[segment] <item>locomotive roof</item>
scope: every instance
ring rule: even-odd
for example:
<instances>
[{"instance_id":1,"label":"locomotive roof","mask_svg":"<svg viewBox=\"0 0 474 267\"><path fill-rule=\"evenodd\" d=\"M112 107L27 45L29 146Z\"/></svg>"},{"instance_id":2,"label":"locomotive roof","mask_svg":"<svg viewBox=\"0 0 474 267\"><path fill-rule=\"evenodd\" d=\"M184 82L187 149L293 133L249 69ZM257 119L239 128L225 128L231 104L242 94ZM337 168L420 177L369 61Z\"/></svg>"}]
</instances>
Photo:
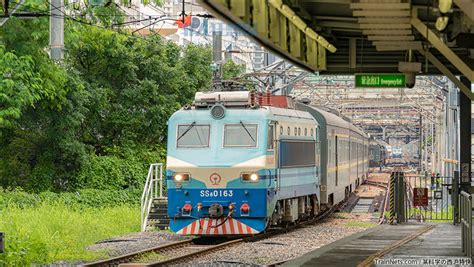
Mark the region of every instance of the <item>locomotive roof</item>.
<instances>
[{"instance_id":1,"label":"locomotive roof","mask_svg":"<svg viewBox=\"0 0 474 267\"><path fill-rule=\"evenodd\" d=\"M304 119L313 120L313 117L307 112L299 110L293 109L288 109L276 107L268 106L266 106L262 108L264 108L268 109L268 111L272 114L276 116L281 116L297 118Z\"/></svg>"},{"instance_id":2,"label":"locomotive roof","mask_svg":"<svg viewBox=\"0 0 474 267\"><path fill-rule=\"evenodd\" d=\"M241 114L238 116L249 116L262 119L266 117L274 117L271 119L280 120L293 120L306 121L314 123L318 123L317 122L310 113L301 110L291 109L269 106L262 106L259 108L253 109L246 107L226 107L227 111L233 114ZM204 119L212 119L210 112L210 109L205 109L203 108L199 109L193 107L186 109L187 108L182 108L174 113L168 120L190 120L199 118Z\"/></svg>"}]
</instances>

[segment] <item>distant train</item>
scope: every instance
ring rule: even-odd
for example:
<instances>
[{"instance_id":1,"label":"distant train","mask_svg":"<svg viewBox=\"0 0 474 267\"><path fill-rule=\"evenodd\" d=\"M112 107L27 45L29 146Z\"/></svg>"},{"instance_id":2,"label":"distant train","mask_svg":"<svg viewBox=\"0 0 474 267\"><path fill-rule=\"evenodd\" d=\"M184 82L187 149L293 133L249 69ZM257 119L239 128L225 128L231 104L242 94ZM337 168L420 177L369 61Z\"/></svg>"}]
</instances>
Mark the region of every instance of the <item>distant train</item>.
<instances>
[{"instance_id":1,"label":"distant train","mask_svg":"<svg viewBox=\"0 0 474 267\"><path fill-rule=\"evenodd\" d=\"M300 103L293 103L292 99L284 96L259 96L246 91L197 93L193 105L185 107L172 115L168 122L167 178L168 194L168 212L171 230L182 235L244 235L255 234L265 231L268 227L293 223L305 218L313 216L344 200L366 177L368 169L368 138L361 130L335 115Z\"/></svg>"},{"instance_id":2,"label":"distant train","mask_svg":"<svg viewBox=\"0 0 474 267\"><path fill-rule=\"evenodd\" d=\"M395 159L397 158L401 159L403 156L402 152L402 148L398 147L393 147L392 150L392 155L391 157Z\"/></svg>"},{"instance_id":3,"label":"distant train","mask_svg":"<svg viewBox=\"0 0 474 267\"><path fill-rule=\"evenodd\" d=\"M385 146L379 144L373 140L369 140L369 167L380 167L380 165L386 165L386 161L387 153Z\"/></svg>"}]
</instances>

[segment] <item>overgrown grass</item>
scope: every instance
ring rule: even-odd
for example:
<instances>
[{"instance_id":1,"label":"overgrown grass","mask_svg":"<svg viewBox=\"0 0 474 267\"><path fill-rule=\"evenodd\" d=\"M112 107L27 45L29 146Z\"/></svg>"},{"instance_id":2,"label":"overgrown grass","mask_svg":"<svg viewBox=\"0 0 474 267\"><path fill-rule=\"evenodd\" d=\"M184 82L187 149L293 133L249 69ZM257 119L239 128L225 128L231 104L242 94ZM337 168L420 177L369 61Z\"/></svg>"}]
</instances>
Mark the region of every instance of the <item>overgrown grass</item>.
<instances>
[{"instance_id":1,"label":"overgrown grass","mask_svg":"<svg viewBox=\"0 0 474 267\"><path fill-rule=\"evenodd\" d=\"M409 218L413 218L420 217L420 216L426 220L433 221L448 221L453 220L453 213L454 213L453 209L454 209L452 205L449 205L448 207L439 211L432 211L416 208L412 208L408 210L408 214Z\"/></svg>"},{"instance_id":2,"label":"overgrown grass","mask_svg":"<svg viewBox=\"0 0 474 267\"><path fill-rule=\"evenodd\" d=\"M163 255L155 252L150 252L152 253L146 253L140 256L136 259L134 261L139 263L144 262L151 262L160 261L166 259L166 256Z\"/></svg>"},{"instance_id":3,"label":"overgrown grass","mask_svg":"<svg viewBox=\"0 0 474 267\"><path fill-rule=\"evenodd\" d=\"M103 207L70 201L65 197L54 200L50 198L46 201L35 201L33 205L22 202L18 206L10 198L0 206L0 231L5 233L5 253L0 254L0 266L28 266L32 264L43 264L65 260L73 262L77 260L93 260L105 256L105 252L94 252L86 249L97 241L132 232L140 231L140 220L139 207L134 204L123 204L120 199L116 199L117 206L107 205ZM2 199L5 200L5 191Z\"/></svg>"},{"instance_id":4,"label":"overgrown grass","mask_svg":"<svg viewBox=\"0 0 474 267\"><path fill-rule=\"evenodd\" d=\"M26 192L21 189L8 190L0 188L0 210L10 207L10 206L22 208L31 208L43 203L56 204L62 204L76 208L93 207L99 208L104 207L114 207L122 205L139 205L142 190L137 188L124 190L108 190L86 189L82 189L75 192L66 192L56 193L47 191L39 193L30 193Z\"/></svg>"},{"instance_id":5,"label":"overgrown grass","mask_svg":"<svg viewBox=\"0 0 474 267\"><path fill-rule=\"evenodd\" d=\"M416 208L412 208L408 209L408 214L406 214L407 219L411 220L422 219L425 221L430 222L452 222L453 219L454 209L452 205L448 205L447 209L443 209L439 211L432 211L424 209ZM385 217L388 221L390 218L391 213L388 209L385 213Z\"/></svg>"}]
</instances>

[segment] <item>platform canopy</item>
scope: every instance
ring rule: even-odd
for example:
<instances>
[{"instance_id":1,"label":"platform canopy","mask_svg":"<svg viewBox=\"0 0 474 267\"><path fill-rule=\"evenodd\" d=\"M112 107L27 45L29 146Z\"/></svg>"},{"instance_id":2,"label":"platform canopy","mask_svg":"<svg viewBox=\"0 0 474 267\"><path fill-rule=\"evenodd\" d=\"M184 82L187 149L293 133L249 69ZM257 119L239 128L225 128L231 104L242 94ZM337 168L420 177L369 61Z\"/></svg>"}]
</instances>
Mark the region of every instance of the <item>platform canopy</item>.
<instances>
[{"instance_id":1,"label":"platform canopy","mask_svg":"<svg viewBox=\"0 0 474 267\"><path fill-rule=\"evenodd\" d=\"M328 74L349 74L365 72L390 73L398 72L398 62L408 60L408 50L412 50L414 57L409 60L422 63L422 74L442 74L452 78L456 75L463 75L474 83L474 0L318 0L201 0L200 2L213 14L234 24L251 35L268 48L306 69Z\"/></svg>"}]
</instances>

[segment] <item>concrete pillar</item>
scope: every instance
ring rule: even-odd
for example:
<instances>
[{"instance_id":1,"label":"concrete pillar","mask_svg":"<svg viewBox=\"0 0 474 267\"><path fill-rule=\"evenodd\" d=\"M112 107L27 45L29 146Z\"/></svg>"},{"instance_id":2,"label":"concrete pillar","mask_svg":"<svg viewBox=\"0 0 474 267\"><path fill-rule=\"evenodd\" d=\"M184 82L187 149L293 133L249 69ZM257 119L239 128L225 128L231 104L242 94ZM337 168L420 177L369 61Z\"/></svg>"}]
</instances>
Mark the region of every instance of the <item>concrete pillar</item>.
<instances>
[{"instance_id":1,"label":"concrete pillar","mask_svg":"<svg viewBox=\"0 0 474 267\"><path fill-rule=\"evenodd\" d=\"M462 93L459 93L459 102L460 112L459 116L460 122L459 128L460 148L460 172L461 188L467 191L471 191L471 180L470 176L471 170L471 108L471 100L467 96ZM465 77L461 75L461 82L471 89L471 82Z\"/></svg>"},{"instance_id":2,"label":"concrete pillar","mask_svg":"<svg viewBox=\"0 0 474 267\"><path fill-rule=\"evenodd\" d=\"M432 173L436 171L435 167L436 162L435 157L435 132L434 128L435 128L434 122L435 118L434 116L430 116L432 117L432 120L430 124L431 132L430 131L431 140L430 149L431 147L430 155L431 171Z\"/></svg>"},{"instance_id":3,"label":"concrete pillar","mask_svg":"<svg viewBox=\"0 0 474 267\"><path fill-rule=\"evenodd\" d=\"M419 168L420 172L424 172L425 170L423 160L423 146L424 140L423 133L424 135L423 126L423 118L421 114L420 113L419 126L419 136L420 134L419 142L420 140L419 147Z\"/></svg>"}]
</instances>

